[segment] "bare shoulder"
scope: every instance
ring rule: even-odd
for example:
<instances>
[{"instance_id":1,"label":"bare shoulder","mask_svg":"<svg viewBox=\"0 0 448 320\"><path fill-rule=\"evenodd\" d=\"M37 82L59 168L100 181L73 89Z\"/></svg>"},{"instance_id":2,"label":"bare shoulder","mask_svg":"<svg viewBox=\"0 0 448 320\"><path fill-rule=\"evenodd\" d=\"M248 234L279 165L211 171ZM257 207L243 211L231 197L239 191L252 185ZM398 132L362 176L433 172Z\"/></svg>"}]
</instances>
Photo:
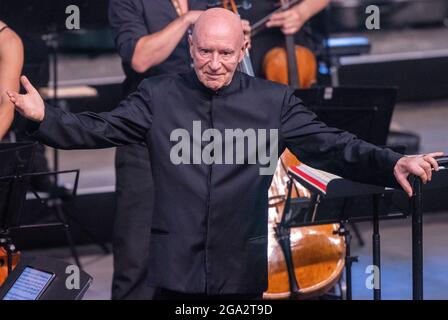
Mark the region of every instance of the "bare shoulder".
<instances>
[{"instance_id":1,"label":"bare shoulder","mask_svg":"<svg viewBox=\"0 0 448 320\"><path fill-rule=\"evenodd\" d=\"M12 29L8 28L0 32L0 53L4 56L15 56L20 55L23 51L23 44L20 38ZM2 28L1 25L5 26L4 22L0 22L0 28Z\"/></svg>"}]
</instances>

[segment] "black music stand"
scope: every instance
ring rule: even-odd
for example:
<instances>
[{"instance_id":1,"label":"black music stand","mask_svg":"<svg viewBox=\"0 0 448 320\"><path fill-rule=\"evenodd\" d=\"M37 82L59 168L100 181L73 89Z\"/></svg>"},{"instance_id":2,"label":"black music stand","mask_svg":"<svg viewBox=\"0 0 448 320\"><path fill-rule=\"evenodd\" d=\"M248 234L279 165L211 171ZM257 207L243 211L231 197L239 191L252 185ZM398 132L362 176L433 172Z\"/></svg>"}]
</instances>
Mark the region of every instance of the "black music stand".
<instances>
[{"instance_id":1,"label":"black music stand","mask_svg":"<svg viewBox=\"0 0 448 320\"><path fill-rule=\"evenodd\" d=\"M7 253L9 270L11 270L11 255L15 251L15 247L12 243L10 235L12 231L34 228L63 227L64 232L72 255L77 265L81 268L81 265L74 241L71 234L69 219L77 223L80 227L82 232L88 236L91 240L100 246L105 253L109 252L108 248L94 237L72 214L69 214L67 206L63 206L76 198L76 194L79 178L79 170L69 170L54 172L44 172L32 173L32 162L35 148L38 143L5 143L0 145L0 246L4 247ZM45 210L52 210L55 214L57 222L47 223L22 224L21 220L26 194L29 189L39 201ZM55 176L63 174L75 174L73 188L70 193L66 188L53 188L48 195L42 195L32 188L29 182L32 177L41 176Z\"/></svg>"},{"instance_id":2,"label":"black music stand","mask_svg":"<svg viewBox=\"0 0 448 320\"><path fill-rule=\"evenodd\" d=\"M58 222L48 223L37 223L25 225L22 224L15 228L19 230L34 228L63 227L64 232L67 239L70 250L77 266L82 268L75 244L70 229L70 225L67 219L69 216L73 219L72 215L69 215L64 205L70 201L74 200L76 196L79 178L79 169L69 170L50 172L45 172L31 173L27 175L28 177L43 176L56 176L64 174L73 174L75 175L73 187L70 193L66 188L53 187L49 192L48 196L42 196L30 186L30 191L39 201L42 206L45 210L54 210L55 215Z\"/></svg>"},{"instance_id":3,"label":"black music stand","mask_svg":"<svg viewBox=\"0 0 448 320\"><path fill-rule=\"evenodd\" d=\"M65 174L74 174L73 185L71 192L65 188L56 187L48 192L50 193L40 193L30 187L31 192L41 204L43 209L53 212L58 222L37 223L25 225L21 225L16 229L42 228L55 227L63 227L64 232L72 255L77 265L82 268L70 228L71 226L68 220L75 222L79 227L81 232L85 234L91 241L99 246L106 255L110 252L106 245L100 241L71 213L71 209L73 206L73 202L76 198L80 172L79 169L52 172L29 173L26 177L42 176L53 176Z\"/></svg>"},{"instance_id":4,"label":"black music stand","mask_svg":"<svg viewBox=\"0 0 448 320\"><path fill-rule=\"evenodd\" d=\"M397 88L393 87L361 87L346 86L342 87L317 87L306 89L300 89L295 91L295 95L300 98L309 109L316 113L320 120L330 126L342 129L350 132L356 135L360 138L375 145L386 145L386 143L397 94Z\"/></svg>"},{"instance_id":5,"label":"black music stand","mask_svg":"<svg viewBox=\"0 0 448 320\"><path fill-rule=\"evenodd\" d=\"M8 275L12 270L12 255L16 249L11 239L10 234L11 229L16 228L20 225L20 217L22 212L27 190L29 185L29 177L26 176L31 172L34 153L36 144L34 143L26 143L4 144L0 143L0 246L4 248L7 254L7 263Z\"/></svg>"}]
</instances>

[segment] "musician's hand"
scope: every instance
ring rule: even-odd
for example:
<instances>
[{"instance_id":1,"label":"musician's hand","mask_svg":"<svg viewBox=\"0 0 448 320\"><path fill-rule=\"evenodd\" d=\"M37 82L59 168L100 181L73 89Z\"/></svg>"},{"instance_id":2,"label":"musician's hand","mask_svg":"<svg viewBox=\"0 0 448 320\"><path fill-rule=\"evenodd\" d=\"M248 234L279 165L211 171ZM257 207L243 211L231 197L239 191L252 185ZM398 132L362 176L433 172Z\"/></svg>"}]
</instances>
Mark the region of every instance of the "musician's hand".
<instances>
[{"instance_id":1,"label":"musician's hand","mask_svg":"<svg viewBox=\"0 0 448 320\"><path fill-rule=\"evenodd\" d=\"M43 100L36 89L32 85L28 79L23 75L20 80L22 84L26 90L26 94L22 95L16 92L11 91L7 90L7 94L10 100L15 106L16 110L26 118L35 121L39 122L44 119L45 111L45 106Z\"/></svg>"},{"instance_id":2,"label":"musician's hand","mask_svg":"<svg viewBox=\"0 0 448 320\"><path fill-rule=\"evenodd\" d=\"M249 49L250 51L251 45L251 27L249 21L245 20L242 20L242 25L245 39L244 39L247 44L247 49Z\"/></svg>"},{"instance_id":3,"label":"musician's hand","mask_svg":"<svg viewBox=\"0 0 448 320\"><path fill-rule=\"evenodd\" d=\"M432 170L438 171L439 167L434 157L442 156L445 153L441 152L435 152L426 155L422 155L409 157L403 157L398 160L394 168L394 173L395 177L398 182L409 196L412 197L413 193L412 187L407 179L410 174L416 175L421 178L424 184L431 181L432 175Z\"/></svg>"},{"instance_id":4,"label":"musician's hand","mask_svg":"<svg viewBox=\"0 0 448 320\"><path fill-rule=\"evenodd\" d=\"M191 26L192 25L196 22L199 17L203 12L204 11L198 10L191 10L189 11L183 15L183 19L184 17L188 22Z\"/></svg>"},{"instance_id":5,"label":"musician's hand","mask_svg":"<svg viewBox=\"0 0 448 320\"><path fill-rule=\"evenodd\" d=\"M302 13L297 7L294 7L289 9L282 12L272 14L271 19L265 24L269 28L276 27L280 27L283 33L287 35L294 34L300 30L306 21Z\"/></svg>"}]
</instances>

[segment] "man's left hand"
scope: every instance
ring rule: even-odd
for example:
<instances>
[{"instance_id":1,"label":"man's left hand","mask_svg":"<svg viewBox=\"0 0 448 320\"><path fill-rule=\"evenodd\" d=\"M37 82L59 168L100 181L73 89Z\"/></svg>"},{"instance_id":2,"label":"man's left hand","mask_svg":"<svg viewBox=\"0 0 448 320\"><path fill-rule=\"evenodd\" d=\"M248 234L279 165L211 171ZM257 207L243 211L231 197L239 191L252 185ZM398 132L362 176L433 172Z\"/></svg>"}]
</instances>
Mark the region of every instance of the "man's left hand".
<instances>
[{"instance_id":1,"label":"man's left hand","mask_svg":"<svg viewBox=\"0 0 448 320\"><path fill-rule=\"evenodd\" d=\"M408 176L412 174L418 176L422 181L425 184L431 180L432 176L432 170L438 171L439 167L435 157L443 156L444 152L435 152L430 154L415 156L407 157L403 157L398 160L394 168L394 173L395 177L398 182L409 196L412 197L413 191L411 186L408 180Z\"/></svg>"}]
</instances>

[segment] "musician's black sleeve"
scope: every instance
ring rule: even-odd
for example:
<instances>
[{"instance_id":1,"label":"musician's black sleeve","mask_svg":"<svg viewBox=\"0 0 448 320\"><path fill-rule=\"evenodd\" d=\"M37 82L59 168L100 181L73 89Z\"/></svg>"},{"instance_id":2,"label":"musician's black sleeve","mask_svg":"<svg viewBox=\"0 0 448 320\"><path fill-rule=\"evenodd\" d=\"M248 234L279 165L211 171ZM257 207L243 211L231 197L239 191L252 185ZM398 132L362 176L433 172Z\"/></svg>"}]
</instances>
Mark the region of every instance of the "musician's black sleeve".
<instances>
[{"instance_id":1,"label":"musician's black sleeve","mask_svg":"<svg viewBox=\"0 0 448 320\"><path fill-rule=\"evenodd\" d=\"M45 105L45 116L43 121L39 123L29 121L28 126L28 132L38 140L43 143L50 146L61 149L97 149L144 142L147 131L150 129L152 121L152 110L150 88L146 80L144 80L139 87L137 91L133 93L126 99L121 102L118 107L109 112L100 113L86 112L76 114L64 111L56 107Z\"/></svg>"},{"instance_id":2,"label":"musician's black sleeve","mask_svg":"<svg viewBox=\"0 0 448 320\"><path fill-rule=\"evenodd\" d=\"M116 47L119 54L123 61L130 64L133 56L136 44L140 38L150 33L150 30L148 30L147 25L144 19L144 10L140 0L111 0L109 3L109 14L108 12L110 26L115 38Z\"/></svg>"},{"instance_id":3,"label":"musician's black sleeve","mask_svg":"<svg viewBox=\"0 0 448 320\"><path fill-rule=\"evenodd\" d=\"M300 161L312 167L330 172L351 180L362 182L394 187L398 186L393 174L393 168L402 155L394 152L392 150L378 147L359 139L355 135L339 129L329 127L317 119L316 115L305 107L301 100L295 96L291 90L286 90L281 119L280 141L296 155Z\"/></svg>"}]
</instances>

